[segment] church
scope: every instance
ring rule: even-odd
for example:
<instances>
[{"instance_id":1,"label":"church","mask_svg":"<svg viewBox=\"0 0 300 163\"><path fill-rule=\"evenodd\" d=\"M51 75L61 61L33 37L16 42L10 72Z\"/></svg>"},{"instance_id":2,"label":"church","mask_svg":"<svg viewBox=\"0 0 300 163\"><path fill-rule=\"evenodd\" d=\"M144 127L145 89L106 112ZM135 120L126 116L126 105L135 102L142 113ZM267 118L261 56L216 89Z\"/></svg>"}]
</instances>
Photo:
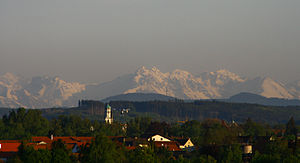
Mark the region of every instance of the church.
<instances>
[{"instance_id":1,"label":"church","mask_svg":"<svg viewBox=\"0 0 300 163\"><path fill-rule=\"evenodd\" d=\"M113 122L112 111L111 106L108 104L107 103L106 109L106 113L105 122L109 124L111 124Z\"/></svg>"}]
</instances>

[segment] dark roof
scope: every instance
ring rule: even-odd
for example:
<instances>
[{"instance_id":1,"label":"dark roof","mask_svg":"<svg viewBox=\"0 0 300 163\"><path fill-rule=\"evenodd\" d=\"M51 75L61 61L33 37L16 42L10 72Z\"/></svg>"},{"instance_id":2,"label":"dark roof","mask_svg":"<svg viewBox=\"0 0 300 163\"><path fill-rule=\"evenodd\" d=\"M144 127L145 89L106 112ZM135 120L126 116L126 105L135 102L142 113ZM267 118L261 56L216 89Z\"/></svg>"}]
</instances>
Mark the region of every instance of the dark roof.
<instances>
[{"instance_id":1,"label":"dark roof","mask_svg":"<svg viewBox=\"0 0 300 163\"><path fill-rule=\"evenodd\" d=\"M181 151L181 150L176 142L172 141L166 142L155 141L154 144L156 147L164 147L168 149L170 151Z\"/></svg>"},{"instance_id":2,"label":"dark roof","mask_svg":"<svg viewBox=\"0 0 300 163\"><path fill-rule=\"evenodd\" d=\"M128 138L121 136L120 137L118 136L114 137L110 137L112 140L113 141L119 145L123 145L122 144L127 147L131 147L136 146L135 147L141 144L146 144L150 143L146 140L148 139L142 138L132 138L128 137ZM133 148L129 148L131 149Z\"/></svg>"},{"instance_id":3,"label":"dark roof","mask_svg":"<svg viewBox=\"0 0 300 163\"><path fill-rule=\"evenodd\" d=\"M181 145L185 145L186 143L189 139L190 138L174 138L176 139L172 139L177 142Z\"/></svg>"}]
</instances>

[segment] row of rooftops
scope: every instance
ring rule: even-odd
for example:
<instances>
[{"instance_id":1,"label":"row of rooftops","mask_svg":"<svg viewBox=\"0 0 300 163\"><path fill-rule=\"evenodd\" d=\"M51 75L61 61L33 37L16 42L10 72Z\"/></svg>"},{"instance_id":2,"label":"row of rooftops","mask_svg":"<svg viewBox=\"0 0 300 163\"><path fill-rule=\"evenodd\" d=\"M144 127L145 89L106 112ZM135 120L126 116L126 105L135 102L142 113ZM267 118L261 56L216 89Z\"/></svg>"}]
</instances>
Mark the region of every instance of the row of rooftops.
<instances>
[{"instance_id":1,"label":"row of rooftops","mask_svg":"<svg viewBox=\"0 0 300 163\"><path fill-rule=\"evenodd\" d=\"M158 135L154 135L148 138L136 138L138 137L133 138L121 136L109 136L110 139L118 145L123 145L129 150L133 150L139 147L148 147L151 141L157 147L164 147L171 151L183 151L185 148L190 150L193 146L190 139L178 138L171 140L162 136ZM73 136L61 137L56 137L52 136L48 137L44 136L40 136L38 137L32 137L30 140L24 141L26 145L31 146L36 150L41 149L51 149L53 142L60 140L66 145L67 149L72 150L72 153L77 154L80 152L80 147L91 144L95 137L77 137ZM18 148L21 144L22 140L0 140L0 158L5 158L10 157L14 155L18 152ZM185 145L188 141L189 147L190 148L186 148Z\"/></svg>"},{"instance_id":2,"label":"row of rooftops","mask_svg":"<svg viewBox=\"0 0 300 163\"><path fill-rule=\"evenodd\" d=\"M29 146L33 146L33 148L37 150L40 149L51 149L51 146L54 141L56 141L60 140L65 144L68 149L72 149L75 145L80 146L84 145L88 143L91 143L94 138L95 137L71 137L73 136L67 137L52 137L52 139L48 137L42 136L40 137L32 137L31 140L25 141L24 142ZM18 150L18 148L21 144L22 140L0 140L0 153L3 152L17 152Z\"/></svg>"},{"instance_id":3,"label":"row of rooftops","mask_svg":"<svg viewBox=\"0 0 300 163\"><path fill-rule=\"evenodd\" d=\"M32 137L31 140L24 141L27 146L32 146L35 150L44 149L49 149L49 151L52 147L52 143L55 141L61 140L65 145L67 149L70 149L76 156L80 150L79 146L80 147L91 143L94 138L95 137L48 137L43 136L39 137ZM22 140L0 140L0 160L5 161L7 161L7 159L16 155L18 151L18 149L22 142Z\"/></svg>"},{"instance_id":4,"label":"row of rooftops","mask_svg":"<svg viewBox=\"0 0 300 163\"><path fill-rule=\"evenodd\" d=\"M140 138L135 137L135 138L126 137L122 136L109 136L110 139L118 144L122 144L129 149L134 149L134 147L145 145L151 141L155 142L155 146L163 146L173 144L175 150L175 144L181 149L188 147L188 143L190 146L194 146L189 138L177 137L168 137L162 136L158 134L153 134L151 135L144 135ZM51 145L53 141L62 140L65 144L70 149L76 145L79 147L86 144L90 144L95 137L79 137L73 136L59 137L49 136L51 137L41 136L36 137L32 137L31 140L26 141L27 145L32 145L36 149L51 149ZM0 140L0 152L14 152L18 151L18 147L21 143L21 140ZM241 143L251 143L253 137L245 136L239 136ZM262 136L265 140L266 138L271 140L274 137L268 136ZM285 131L279 130L275 133L277 134ZM257 139L261 137L256 137L253 139ZM300 134L297 138L299 139Z\"/></svg>"},{"instance_id":5,"label":"row of rooftops","mask_svg":"<svg viewBox=\"0 0 300 163\"><path fill-rule=\"evenodd\" d=\"M148 147L151 142L157 147L163 147L170 151L174 152L187 151L191 151L195 149L194 145L191 140L192 139L180 137L165 137L157 134L150 136L148 135L141 138L135 137L113 136L107 136L118 145L124 145L127 150L133 150L139 147ZM46 149L50 150L52 147L52 143L55 141L61 140L67 148L71 150L73 154L78 155L80 151L81 147L91 144L95 137L79 137L73 136L59 137L49 136L51 137L42 136L37 137L33 137L29 140L25 141L25 145L32 146L35 150L42 149ZM18 148L21 144L22 140L0 140L0 159L6 159L13 156L17 154ZM239 136L239 141L243 146L247 146L252 145L254 141L256 142L265 143L274 140L272 136L259 136L255 137L247 136Z\"/></svg>"}]
</instances>

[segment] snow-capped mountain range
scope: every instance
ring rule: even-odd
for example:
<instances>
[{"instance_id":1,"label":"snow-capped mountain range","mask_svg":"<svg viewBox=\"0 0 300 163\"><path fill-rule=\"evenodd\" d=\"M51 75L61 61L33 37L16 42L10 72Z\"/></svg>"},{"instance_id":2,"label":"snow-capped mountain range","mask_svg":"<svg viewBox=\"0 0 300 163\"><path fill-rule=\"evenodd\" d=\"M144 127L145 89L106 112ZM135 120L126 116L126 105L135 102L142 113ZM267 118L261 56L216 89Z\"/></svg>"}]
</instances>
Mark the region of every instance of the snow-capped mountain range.
<instances>
[{"instance_id":1,"label":"snow-capped mountain range","mask_svg":"<svg viewBox=\"0 0 300 163\"><path fill-rule=\"evenodd\" d=\"M100 100L107 97L119 94L134 93L156 93L183 99L225 99L241 92L247 92L257 94L266 97L272 97L288 99L300 99L300 81L293 82L285 85L268 77L259 77L252 79L248 79L224 69L219 70L215 72L206 72L196 76L186 71L177 69L172 72L163 73L156 66L149 69L141 66L135 73L122 76L106 83L89 85L76 82L68 82L56 77L35 77L30 80L10 73L0 76L0 107L11 107L40 108L66 106L76 106L79 99L83 99Z\"/></svg>"}]
</instances>

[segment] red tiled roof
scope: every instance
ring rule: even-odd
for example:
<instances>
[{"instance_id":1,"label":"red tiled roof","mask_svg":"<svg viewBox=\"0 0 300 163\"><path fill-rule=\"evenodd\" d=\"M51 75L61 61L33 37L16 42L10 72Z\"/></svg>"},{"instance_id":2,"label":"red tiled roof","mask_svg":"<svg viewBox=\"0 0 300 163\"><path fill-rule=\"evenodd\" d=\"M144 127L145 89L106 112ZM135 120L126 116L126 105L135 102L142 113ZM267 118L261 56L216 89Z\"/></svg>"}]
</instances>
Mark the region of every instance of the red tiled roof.
<instances>
[{"instance_id":1,"label":"red tiled roof","mask_svg":"<svg viewBox=\"0 0 300 163\"><path fill-rule=\"evenodd\" d=\"M32 137L32 143L28 144L31 145L35 148L33 149L51 149L51 146L54 141L62 140L66 146L68 150L69 149L75 148L74 147L76 143L78 147L83 146L89 143L91 143L94 138L95 137L75 137L70 136L66 137L53 137L53 140L52 140L48 137ZM47 144L37 144L41 142L45 142Z\"/></svg>"},{"instance_id":2,"label":"red tiled roof","mask_svg":"<svg viewBox=\"0 0 300 163\"><path fill-rule=\"evenodd\" d=\"M50 138L46 137L32 137L32 142L44 142L48 144L48 143L52 143L54 141L62 140L63 142L69 144L67 143L71 143L84 142L91 143L94 138L95 137L54 137L52 141Z\"/></svg>"},{"instance_id":3,"label":"red tiled roof","mask_svg":"<svg viewBox=\"0 0 300 163\"><path fill-rule=\"evenodd\" d=\"M31 143L26 144L29 146L34 146L32 147L36 150L41 149L51 149L51 144L43 144Z\"/></svg>"},{"instance_id":4,"label":"red tiled roof","mask_svg":"<svg viewBox=\"0 0 300 163\"><path fill-rule=\"evenodd\" d=\"M71 137L73 136L65 137L54 137L52 141L49 137L41 136L39 137L32 137L31 141L25 144L29 145L27 146L32 146L35 150L42 149L48 149L50 150L54 141L58 141L60 139L64 142L65 146L69 149L73 149L76 144L79 147L83 146L88 145L91 143L94 138L95 137ZM1 147L0 150L0 157L6 157L15 155L16 152L18 152L18 148L21 144L21 140L0 140ZM41 142L45 142L46 143L41 143Z\"/></svg>"},{"instance_id":5,"label":"red tiled roof","mask_svg":"<svg viewBox=\"0 0 300 163\"><path fill-rule=\"evenodd\" d=\"M0 152L18 152L18 147L19 147L21 143L0 143L1 145Z\"/></svg>"},{"instance_id":6,"label":"red tiled roof","mask_svg":"<svg viewBox=\"0 0 300 163\"><path fill-rule=\"evenodd\" d=\"M170 151L181 151L181 150L176 142L172 141L167 142L155 141L154 144L156 147L164 147L168 149Z\"/></svg>"},{"instance_id":7,"label":"red tiled roof","mask_svg":"<svg viewBox=\"0 0 300 163\"><path fill-rule=\"evenodd\" d=\"M20 143L22 141L18 140L0 140L0 143Z\"/></svg>"},{"instance_id":8,"label":"red tiled roof","mask_svg":"<svg viewBox=\"0 0 300 163\"><path fill-rule=\"evenodd\" d=\"M127 146L126 149L131 150L133 150L137 148L134 146Z\"/></svg>"},{"instance_id":9,"label":"red tiled roof","mask_svg":"<svg viewBox=\"0 0 300 163\"><path fill-rule=\"evenodd\" d=\"M273 131L275 135L285 133L285 129L274 129L271 131Z\"/></svg>"},{"instance_id":10,"label":"red tiled roof","mask_svg":"<svg viewBox=\"0 0 300 163\"><path fill-rule=\"evenodd\" d=\"M74 140L84 142L90 142L94 139L96 138L94 137L70 137Z\"/></svg>"},{"instance_id":11,"label":"red tiled roof","mask_svg":"<svg viewBox=\"0 0 300 163\"><path fill-rule=\"evenodd\" d=\"M43 142L41 141L46 142L51 142L51 139L48 137L32 137L31 141L34 142Z\"/></svg>"}]
</instances>

